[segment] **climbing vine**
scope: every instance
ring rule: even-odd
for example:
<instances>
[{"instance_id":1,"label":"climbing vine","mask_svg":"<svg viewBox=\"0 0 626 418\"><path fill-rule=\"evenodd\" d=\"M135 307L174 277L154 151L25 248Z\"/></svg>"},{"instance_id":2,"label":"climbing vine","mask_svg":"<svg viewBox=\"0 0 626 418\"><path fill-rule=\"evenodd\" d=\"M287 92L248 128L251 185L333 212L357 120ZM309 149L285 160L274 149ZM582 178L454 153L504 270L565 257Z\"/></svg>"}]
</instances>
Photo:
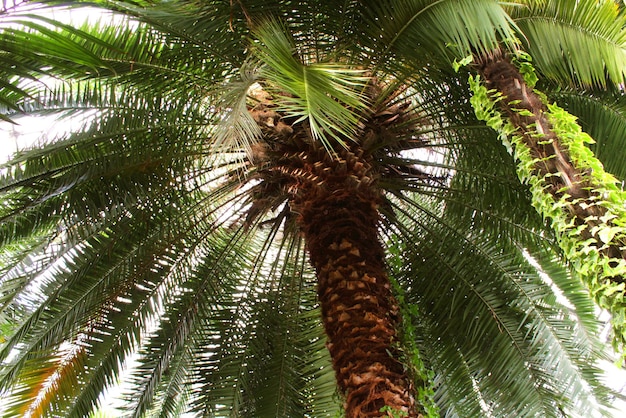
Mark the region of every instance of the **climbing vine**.
<instances>
[{"instance_id":1,"label":"climbing vine","mask_svg":"<svg viewBox=\"0 0 626 418\"><path fill-rule=\"evenodd\" d=\"M625 292L626 262L623 256L626 249L626 193L621 188L616 178L609 174L587 145L593 143L593 139L581 129L575 117L555 104L549 104L545 96L536 90L532 93L540 98L547 110L541 114L546 117L555 136L548 138L539 122L525 126L524 131L514 124L509 116L500 110L506 99L499 91L488 89L479 74L468 79L473 94L471 102L477 117L499 133L500 138L518 163L517 174L521 181L529 185L534 206L551 225L555 231L564 254L586 285L598 305L612 313L613 345L616 350L622 352L622 360L626 359L626 296ZM583 198L574 197L568 193L568 188L564 187L556 192L550 193L550 177L560 174L538 170L539 166L555 155L538 158L527 143L529 137L542 144L557 140L560 149L564 149L576 169L579 186L584 184L589 193ZM529 89L533 88L537 78L527 54L519 54L512 61L518 69ZM516 102L507 102L508 108L524 117L538 117L526 108L515 109ZM576 216L575 209L577 205L588 215L581 219Z\"/></svg>"},{"instance_id":2,"label":"climbing vine","mask_svg":"<svg viewBox=\"0 0 626 418\"><path fill-rule=\"evenodd\" d=\"M397 300L402 320L401 323L401 328L398 333L400 339L399 346L399 350L402 356L401 360L408 369L408 374L415 385L415 390L417 398L416 402L422 410L421 413L424 418L439 418L439 410L434 399L435 392L434 383L435 376L434 372L427 367L423 361L419 350L416 343L418 335L415 324L419 319L420 314L417 305L407 302L405 296L404 291L395 278L389 277L393 288L393 293ZM398 258L397 254L399 253L396 246L392 245L390 264L398 266L402 265L402 261ZM397 416L402 411L393 411L386 407L385 411L393 417Z\"/></svg>"}]
</instances>

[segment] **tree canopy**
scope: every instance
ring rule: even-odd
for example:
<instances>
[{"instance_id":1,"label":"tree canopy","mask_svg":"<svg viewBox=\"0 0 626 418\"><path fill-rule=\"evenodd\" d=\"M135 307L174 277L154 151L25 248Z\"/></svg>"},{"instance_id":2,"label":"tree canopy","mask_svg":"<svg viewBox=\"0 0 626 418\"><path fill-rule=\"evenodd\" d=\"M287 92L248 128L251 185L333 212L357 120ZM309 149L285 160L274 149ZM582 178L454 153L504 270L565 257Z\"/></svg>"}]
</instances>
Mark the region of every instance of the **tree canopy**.
<instances>
[{"instance_id":1,"label":"tree canopy","mask_svg":"<svg viewBox=\"0 0 626 418\"><path fill-rule=\"evenodd\" d=\"M89 416L130 361L135 362L126 399L128 416L156 416L333 417L349 410L361 381L378 379L410 385L411 416L605 416L615 396L602 382L599 361L611 357L600 337L597 305L612 311L614 347L622 355L625 337L624 260L626 232L623 184L626 177L624 74L626 10L618 1L517 0L510 2L483 0L306 1L96 1L86 2L36 1L4 4L0 17L0 118L7 124L21 124L30 116L50 115L71 127L15 154L0 171L0 386L5 416ZM365 366L377 373L351 372L352 363L371 357L368 340L385 340L393 371L381 371L384 359ZM53 11L86 7L102 9L102 19L78 26L55 19ZM366 416L403 416L388 395L379 395ZM558 154L564 156L558 170L541 169Z\"/></svg>"}]
</instances>

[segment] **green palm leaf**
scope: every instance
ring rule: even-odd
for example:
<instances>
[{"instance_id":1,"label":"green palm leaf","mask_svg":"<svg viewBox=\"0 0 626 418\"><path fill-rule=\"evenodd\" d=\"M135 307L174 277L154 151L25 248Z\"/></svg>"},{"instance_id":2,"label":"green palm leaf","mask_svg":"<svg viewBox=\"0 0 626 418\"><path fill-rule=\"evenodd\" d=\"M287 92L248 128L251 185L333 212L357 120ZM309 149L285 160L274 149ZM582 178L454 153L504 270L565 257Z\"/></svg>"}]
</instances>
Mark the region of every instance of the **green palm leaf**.
<instances>
[{"instance_id":1,"label":"green palm leaf","mask_svg":"<svg viewBox=\"0 0 626 418\"><path fill-rule=\"evenodd\" d=\"M548 0L544 1L522 1L523 6L513 5L510 9L511 15L523 33L522 42L525 48L535 59L537 66L545 75L566 85L570 83L605 86L608 79L617 84L623 83L626 60L626 39L623 29L626 17L614 1L586 2L575 2L559 0Z\"/></svg>"},{"instance_id":2,"label":"green palm leaf","mask_svg":"<svg viewBox=\"0 0 626 418\"><path fill-rule=\"evenodd\" d=\"M263 75L271 84L267 87L280 98L278 110L282 111L287 115L296 119L296 123L304 120L308 121L312 133L315 139L322 141L329 150L332 148L328 138L336 139L342 146L347 146L344 138L355 137L358 120L358 112L365 107L364 97L359 96L367 81L362 71L343 67L339 64L316 62L306 65L316 58L304 56L300 58L294 43L288 39L283 28L277 22L268 22L257 29L257 35L261 44L257 53L260 60L268 66L261 69Z\"/></svg>"}]
</instances>

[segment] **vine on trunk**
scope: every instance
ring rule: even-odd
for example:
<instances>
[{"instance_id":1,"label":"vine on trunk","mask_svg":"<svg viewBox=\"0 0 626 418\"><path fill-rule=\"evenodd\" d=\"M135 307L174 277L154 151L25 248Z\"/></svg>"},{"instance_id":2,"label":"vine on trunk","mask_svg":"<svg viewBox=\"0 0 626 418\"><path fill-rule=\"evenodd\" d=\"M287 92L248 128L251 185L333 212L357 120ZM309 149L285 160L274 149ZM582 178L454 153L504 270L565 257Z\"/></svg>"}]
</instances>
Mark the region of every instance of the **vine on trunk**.
<instances>
[{"instance_id":1,"label":"vine on trunk","mask_svg":"<svg viewBox=\"0 0 626 418\"><path fill-rule=\"evenodd\" d=\"M414 383L417 404L423 408L423 418L440 418L439 409L435 401L435 389L434 385L435 373L424 364L422 357L416 343L418 334L414 324L419 318L420 314L417 305L407 302L405 297L404 290L392 276L390 280L400 311L401 322L400 324L399 335L401 346L399 349L402 354L401 362L409 368L408 373ZM398 259L393 262L401 262Z\"/></svg>"},{"instance_id":2,"label":"vine on trunk","mask_svg":"<svg viewBox=\"0 0 626 418\"><path fill-rule=\"evenodd\" d=\"M587 146L594 140L581 129L575 117L555 104L548 104L545 95L533 89L536 77L528 56L518 55L516 82L523 94L518 100L513 94L505 94L499 89L489 89L480 75L470 76L469 82L473 95L471 102L477 117L499 133L504 144L518 162L517 171L519 179L530 186L533 206L551 223L566 257L579 275L600 307L612 313L613 346L626 360L626 259L626 195L614 177L605 171L602 164ZM538 104L542 110L533 112L529 104ZM506 62L496 64L507 66Z\"/></svg>"}]
</instances>

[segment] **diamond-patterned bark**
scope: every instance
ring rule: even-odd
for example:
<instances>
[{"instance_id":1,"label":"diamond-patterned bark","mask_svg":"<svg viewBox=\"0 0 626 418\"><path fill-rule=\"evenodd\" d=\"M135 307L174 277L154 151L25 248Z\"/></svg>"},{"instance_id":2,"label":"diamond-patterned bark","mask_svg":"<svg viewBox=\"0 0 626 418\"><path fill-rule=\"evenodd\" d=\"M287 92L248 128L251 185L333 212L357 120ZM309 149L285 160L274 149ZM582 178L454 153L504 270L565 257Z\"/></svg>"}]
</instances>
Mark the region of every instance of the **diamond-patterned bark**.
<instances>
[{"instance_id":1,"label":"diamond-patterned bark","mask_svg":"<svg viewBox=\"0 0 626 418\"><path fill-rule=\"evenodd\" d=\"M330 152L312 139L305 123L290 125L271 109L271 104L263 103L250 112L261 128L265 141L253 147L253 158L259 168L258 177L261 181L256 186L256 199L248 213L250 219L286 200L304 236L312 264L317 274L319 299L330 352L339 390L344 395L346 418L357 418L390 416L380 410L385 407L409 417L418 417L413 386L399 360L397 333L400 319L397 303L391 292L385 265L385 254L378 237L379 206L383 200L376 186L377 174L370 163L371 158L359 144L349 141L351 149L340 147ZM397 112L388 111L374 116L364 135L367 141L382 141L390 134L387 127L397 119L402 109L398 107Z\"/></svg>"},{"instance_id":2,"label":"diamond-patterned bark","mask_svg":"<svg viewBox=\"0 0 626 418\"><path fill-rule=\"evenodd\" d=\"M304 233L311 259L318 276L318 291L328 343L339 388L346 396L346 417L379 417L384 406L416 416L411 384L406 377L394 346L399 318L397 304L391 293L389 281L385 270L384 255L377 233L379 199L368 171L368 164L351 152L345 151L337 158L333 159L327 154L317 153L321 160L306 165L307 170L315 180L300 188L292 202L294 211L299 213L298 223Z\"/></svg>"}]
</instances>

